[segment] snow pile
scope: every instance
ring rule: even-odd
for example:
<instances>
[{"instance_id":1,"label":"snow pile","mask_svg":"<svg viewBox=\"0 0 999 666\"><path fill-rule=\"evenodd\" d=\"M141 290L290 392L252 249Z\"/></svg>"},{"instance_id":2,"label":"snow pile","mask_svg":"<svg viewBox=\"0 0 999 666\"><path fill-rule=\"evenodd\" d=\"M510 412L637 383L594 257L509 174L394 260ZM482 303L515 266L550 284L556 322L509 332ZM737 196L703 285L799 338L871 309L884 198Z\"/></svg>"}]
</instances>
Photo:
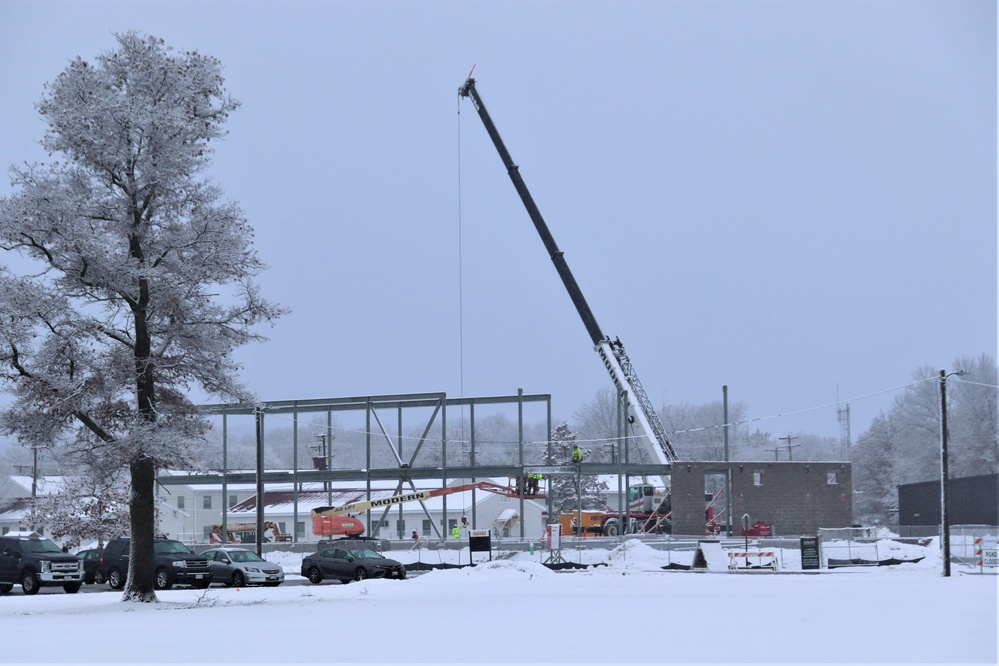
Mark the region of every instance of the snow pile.
<instances>
[{"instance_id":1,"label":"snow pile","mask_svg":"<svg viewBox=\"0 0 999 666\"><path fill-rule=\"evenodd\" d=\"M551 577L559 575L540 563L521 558L503 559L476 563L475 567L469 567L431 572L436 576L448 575L456 577L470 577L477 578L482 577L497 581L508 580L519 580Z\"/></svg>"},{"instance_id":2,"label":"snow pile","mask_svg":"<svg viewBox=\"0 0 999 666\"><path fill-rule=\"evenodd\" d=\"M642 571L659 570L669 565L671 561L670 553L657 550L636 539L628 539L623 543L607 553L605 557L608 564L608 569L612 569L616 572L633 571Z\"/></svg>"}]
</instances>

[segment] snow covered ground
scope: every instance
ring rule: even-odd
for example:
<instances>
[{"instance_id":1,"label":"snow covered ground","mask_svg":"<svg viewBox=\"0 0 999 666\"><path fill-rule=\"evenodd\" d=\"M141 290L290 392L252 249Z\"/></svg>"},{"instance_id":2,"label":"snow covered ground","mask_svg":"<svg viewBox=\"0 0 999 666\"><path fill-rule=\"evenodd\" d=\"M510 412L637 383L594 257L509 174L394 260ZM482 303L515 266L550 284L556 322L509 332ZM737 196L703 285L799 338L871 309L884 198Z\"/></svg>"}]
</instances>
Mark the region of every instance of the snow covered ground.
<instances>
[{"instance_id":1,"label":"snow covered ground","mask_svg":"<svg viewBox=\"0 0 999 666\"><path fill-rule=\"evenodd\" d=\"M568 559L607 563L580 571L554 572L539 563L547 554L526 552L490 562L476 552L477 567L430 571L399 581L309 585L298 575L301 554L273 553L267 557L284 565L289 579L281 588L211 588L208 592L181 589L158 592L159 604L121 603L119 593L86 591L72 596L55 589L27 598L18 589L0 597L0 663L625 663L630 665L664 663L988 663L997 663L997 580L995 575L973 575L967 567L955 566L952 578L943 578L937 545L920 548L927 556L918 563L802 572L791 552L782 552L784 568L778 572L701 572L664 570L660 567L693 554L656 551L635 540L610 551L567 551ZM389 553L402 562L468 562L469 552L416 550Z\"/></svg>"}]
</instances>

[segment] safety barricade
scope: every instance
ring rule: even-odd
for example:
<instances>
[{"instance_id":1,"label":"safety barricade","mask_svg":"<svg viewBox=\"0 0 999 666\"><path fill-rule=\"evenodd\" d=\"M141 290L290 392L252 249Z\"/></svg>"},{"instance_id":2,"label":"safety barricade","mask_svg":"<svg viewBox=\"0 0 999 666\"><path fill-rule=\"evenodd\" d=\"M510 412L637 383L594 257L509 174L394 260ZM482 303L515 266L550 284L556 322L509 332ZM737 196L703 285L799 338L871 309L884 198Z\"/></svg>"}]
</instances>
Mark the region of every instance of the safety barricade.
<instances>
[{"instance_id":1,"label":"safety barricade","mask_svg":"<svg viewBox=\"0 0 999 666\"><path fill-rule=\"evenodd\" d=\"M980 573L984 573L985 568L992 569L999 567L999 538L995 538L995 542L989 537L987 541L982 537L975 537L975 553L977 560L977 564Z\"/></svg>"},{"instance_id":2,"label":"safety barricade","mask_svg":"<svg viewBox=\"0 0 999 666\"><path fill-rule=\"evenodd\" d=\"M728 566L729 570L763 570L778 571L778 561L776 551L746 551L736 552L730 551L728 554Z\"/></svg>"}]
</instances>

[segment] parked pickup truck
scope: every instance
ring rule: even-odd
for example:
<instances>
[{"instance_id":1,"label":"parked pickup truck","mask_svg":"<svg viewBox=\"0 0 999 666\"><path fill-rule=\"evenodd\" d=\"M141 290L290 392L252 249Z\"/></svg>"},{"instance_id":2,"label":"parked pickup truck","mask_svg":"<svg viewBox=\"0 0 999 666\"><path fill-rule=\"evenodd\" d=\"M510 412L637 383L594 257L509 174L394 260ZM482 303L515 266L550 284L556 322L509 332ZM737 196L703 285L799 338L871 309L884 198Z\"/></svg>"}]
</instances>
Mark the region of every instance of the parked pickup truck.
<instances>
[{"instance_id":1,"label":"parked pickup truck","mask_svg":"<svg viewBox=\"0 0 999 666\"><path fill-rule=\"evenodd\" d=\"M9 533L0 537L0 594L9 593L15 584L20 584L25 595L32 595L37 593L42 586L62 586L66 593L75 593L79 591L84 579L84 571L82 563L76 556L65 552L51 540L42 537L36 533L20 533L16 535Z\"/></svg>"}]
</instances>

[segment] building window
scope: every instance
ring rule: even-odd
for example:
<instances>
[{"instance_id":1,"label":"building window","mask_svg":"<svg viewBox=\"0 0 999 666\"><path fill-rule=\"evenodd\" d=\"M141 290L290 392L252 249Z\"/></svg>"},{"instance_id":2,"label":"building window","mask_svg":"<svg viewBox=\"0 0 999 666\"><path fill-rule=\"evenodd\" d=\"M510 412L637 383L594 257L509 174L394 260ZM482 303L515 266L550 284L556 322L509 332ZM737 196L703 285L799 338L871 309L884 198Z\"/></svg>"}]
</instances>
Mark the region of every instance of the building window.
<instances>
[{"instance_id":1,"label":"building window","mask_svg":"<svg viewBox=\"0 0 999 666\"><path fill-rule=\"evenodd\" d=\"M510 497L501 495L499 498L499 503L510 503L512 502L512 498Z\"/></svg>"},{"instance_id":2,"label":"building window","mask_svg":"<svg viewBox=\"0 0 999 666\"><path fill-rule=\"evenodd\" d=\"M396 519L396 530L398 535L401 540L405 535L405 531L406 525L404 519Z\"/></svg>"},{"instance_id":3,"label":"building window","mask_svg":"<svg viewBox=\"0 0 999 666\"><path fill-rule=\"evenodd\" d=\"M238 503L238 500L237 495L230 495L229 498L228 507L230 508L234 506Z\"/></svg>"},{"instance_id":4,"label":"building window","mask_svg":"<svg viewBox=\"0 0 999 666\"><path fill-rule=\"evenodd\" d=\"M379 527L382 528L388 528L389 526L389 522L387 519L385 520L380 521Z\"/></svg>"},{"instance_id":5,"label":"building window","mask_svg":"<svg viewBox=\"0 0 999 666\"><path fill-rule=\"evenodd\" d=\"M305 539L305 521L298 521L296 524L296 539L301 540Z\"/></svg>"},{"instance_id":6,"label":"building window","mask_svg":"<svg viewBox=\"0 0 999 666\"><path fill-rule=\"evenodd\" d=\"M212 496L207 494L203 496L203 509L212 509Z\"/></svg>"},{"instance_id":7,"label":"building window","mask_svg":"<svg viewBox=\"0 0 999 666\"><path fill-rule=\"evenodd\" d=\"M181 510L185 509L185 497L181 495L177 497L177 508Z\"/></svg>"},{"instance_id":8,"label":"building window","mask_svg":"<svg viewBox=\"0 0 999 666\"><path fill-rule=\"evenodd\" d=\"M838 485L837 473L835 471L827 472L827 485Z\"/></svg>"},{"instance_id":9,"label":"building window","mask_svg":"<svg viewBox=\"0 0 999 666\"><path fill-rule=\"evenodd\" d=\"M762 470L757 470L753 472L753 480L754 486L762 486L762 482L763 474Z\"/></svg>"},{"instance_id":10,"label":"building window","mask_svg":"<svg viewBox=\"0 0 999 666\"><path fill-rule=\"evenodd\" d=\"M212 525L204 525L203 528L203 538L205 542L210 543L212 534Z\"/></svg>"},{"instance_id":11,"label":"building window","mask_svg":"<svg viewBox=\"0 0 999 666\"><path fill-rule=\"evenodd\" d=\"M431 536L432 530L432 521L428 519L422 519L422 536L428 537Z\"/></svg>"}]
</instances>

